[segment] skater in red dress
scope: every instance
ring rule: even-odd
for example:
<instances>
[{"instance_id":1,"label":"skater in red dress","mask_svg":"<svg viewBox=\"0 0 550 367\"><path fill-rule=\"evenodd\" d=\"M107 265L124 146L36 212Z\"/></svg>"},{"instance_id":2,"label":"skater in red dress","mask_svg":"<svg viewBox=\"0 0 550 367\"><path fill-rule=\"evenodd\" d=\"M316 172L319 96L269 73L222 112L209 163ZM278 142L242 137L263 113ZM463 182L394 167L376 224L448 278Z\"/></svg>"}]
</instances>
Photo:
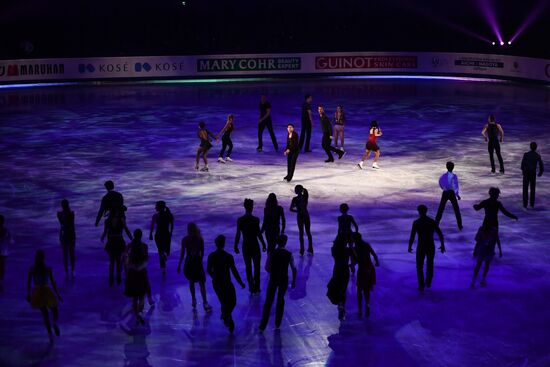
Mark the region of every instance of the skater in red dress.
<instances>
[{"instance_id":1,"label":"skater in red dress","mask_svg":"<svg viewBox=\"0 0 550 367\"><path fill-rule=\"evenodd\" d=\"M369 136L368 140L366 144L366 150L361 160L358 165L360 169L363 169L364 162L367 160L370 155L371 151L375 152L374 162L372 168L379 169L378 162L381 153L380 149L376 142L378 137L382 136L382 132L379 127L378 122L374 120L371 122L371 126L369 132Z\"/></svg>"},{"instance_id":2,"label":"skater in red dress","mask_svg":"<svg viewBox=\"0 0 550 367\"><path fill-rule=\"evenodd\" d=\"M378 257L368 242L364 241L360 233L356 232L352 234L355 245L355 252L351 252L351 255L356 257L355 261L357 262L358 266L356 286L357 284L358 314L360 318L364 314L362 313L363 295L365 300L365 317L370 317L370 293L373 289L376 282L376 272L371 260L371 254L374 259L375 264L378 268L379 264Z\"/></svg>"}]
</instances>

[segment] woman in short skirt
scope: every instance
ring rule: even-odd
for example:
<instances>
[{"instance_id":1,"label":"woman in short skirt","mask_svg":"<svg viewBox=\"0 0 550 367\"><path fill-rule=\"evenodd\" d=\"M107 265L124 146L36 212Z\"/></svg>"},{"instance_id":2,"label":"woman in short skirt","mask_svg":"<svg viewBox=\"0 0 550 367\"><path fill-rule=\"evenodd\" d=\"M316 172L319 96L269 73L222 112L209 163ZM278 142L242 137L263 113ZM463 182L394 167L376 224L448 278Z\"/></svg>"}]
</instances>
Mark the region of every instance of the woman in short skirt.
<instances>
[{"instance_id":1,"label":"woman in short skirt","mask_svg":"<svg viewBox=\"0 0 550 367\"><path fill-rule=\"evenodd\" d=\"M201 121L199 124L198 136L200 140L200 144L197 150L196 158L196 162L195 169L199 171L199 162L201 155L204 162L204 167L200 170L207 173L208 169L208 162L207 155L212 146L211 139L215 139L215 136L206 128L205 123Z\"/></svg>"},{"instance_id":2,"label":"woman in short skirt","mask_svg":"<svg viewBox=\"0 0 550 367\"><path fill-rule=\"evenodd\" d=\"M365 315L368 319L370 315L370 293L373 289L376 282L376 272L371 260L371 254L374 259L376 266L379 266L378 257L370 245L370 244L363 240L361 234L357 232L352 234L355 245L354 251L350 253L357 258L355 260L358 266L357 275L357 289L358 311L359 317L362 317L362 301L364 295L365 303Z\"/></svg>"},{"instance_id":3,"label":"woman in short skirt","mask_svg":"<svg viewBox=\"0 0 550 367\"><path fill-rule=\"evenodd\" d=\"M132 304L134 313L137 321L143 325L145 322L141 314L144 308L144 299L146 294L149 294L150 290L150 285L147 272L148 252L148 246L142 242L142 232L139 228L134 231L134 237L128 247L127 256L127 275L125 281L125 295L132 298Z\"/></svg>"},{"instance_id":4,"label":"woman in short skirt","mask_svg":"<svg viewBox=\"0 0 550 367\"><path fill-rule=\"evenodd\" d=\"M497 228L488 225L484 225L479 228L475 238L476 242L474 251L474 255L477 259L476 265L475 265L473 278L471 284L471 288L475 288L475 284L480 269L483 263L485 263L485 265L480 285L485 287L486 281L486 277L489 270L490 264L495 254L495 246L498 246L499 252L499 257L502 257L502 250Z\"/></svg>"},{"instance_id":5,"label":"woman in short skirt","mask_svg":"<svg viewBox=\"0 0 550 367\"><path fill-rule=\"evenodd\" d=\"M192 298L192 307L194 311L196 308L195 283L199 283L200 290L203 302L203 307L206 312L210 312L213 308L207 303L205 284L206 278L203 266L204 246L204 241L198 227L195 223L189 223L187 227L188 234L182 239L181 246L181 253L177 269L178 274L181 270L181 265L185 256L185 261L183 267L184 276L189 280L190 291Z\"/></svg>"},{"instance_id":6,"label":"woman in short skirt","mask_svg":"<svg viewBox=\"0 0 550 367\"><path fill-rule=\"evenodd\" d=\"M60 330L58 326L58 303L62 300L57 287L53 274L52 269L45 264L45 254L43 250L36 250L34 266L31 267L28 274L27 297L27 301L31 303L32 308L40 310L42 314L44 323L49 336L50 343L54 342L53 334L60 336ZM49 314L50 309L53 317L53 332ZM31 293L31 287L34 283L34 286Z\"/></svg>"},{"instance_id":7,"label":"woman in short skirt","mask_svg":"<svg viewBox=\"0 0 550 367\"><path fill-rule=\"evenodd\" d=\"M363 169L364 162L369 158L371 151L375 151L375 155L372 168L379 169L378 162L381 153L380 149L377 143L377 138L382 136L382 132L379 126L377 121L372 121L371 126L369 132L369 137L365 148L366 150L361 160L358 165L360 169Z\"/></svg>"}]
</instances>

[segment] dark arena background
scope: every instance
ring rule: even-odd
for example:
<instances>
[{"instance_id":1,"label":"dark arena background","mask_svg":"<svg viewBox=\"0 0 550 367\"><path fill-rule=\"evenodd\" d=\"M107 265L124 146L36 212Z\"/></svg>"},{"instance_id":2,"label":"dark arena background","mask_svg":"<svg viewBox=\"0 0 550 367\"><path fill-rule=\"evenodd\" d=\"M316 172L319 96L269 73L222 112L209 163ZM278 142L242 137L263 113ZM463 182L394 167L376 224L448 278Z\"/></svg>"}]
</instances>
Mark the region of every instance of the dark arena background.
<instances>
[{"instance_id":1,"label":"dark arena background","mask_svg":"<svg viewBox=\"0 0 550 367\"><path fill-rule=\"evenodd\" d=\"M169 0L71 1L4 0L0 5L0 225L0 366L452 366L550 366L550 256L550 187L543 163L547 161L550 141L550 2L546 0L384 1L259 1ZM270 250L269 257L255 245L256 225L237 226L245 197L254 200L253 214L264 224L270 220L264 209L269 193L275 193L286 217L287 250L292 253L297 279L285 278L284 249ZM229 282L214 283L208 273L205 279L206 303L200 292L203 268L218 276L206 263L218 236L223 234L245 288L233 278L237 301L231 317L222 313L232 301ZM311 152L300 150L293 179L283 180L287 174L287 126L292 123L300 137L306 136L308 120L312 122ZM170 216L160 209L151 240L149 234L157 201L164 201L175 221L164 272L159 261L167 251L161 227ZM446 252L441 253L439 236L434 232L435 247L429 243L436 223L426 219L408 252L411 231L421 203L428 208L427 217L438 219ZM277 151L266 127L262 149L257 149L261 96L267 97ZM142 244L123 235L122 248L113 251L122 212L130 234L141 228L148 251L148 262ZM339 208L346 202L362 236L378 257L371 257L362 241L353 241ZM501 210L498 223L476 205L489 197L489 188L499 188ZM299 221L304 220L307 201L314 253L300 253ZM108 179L124 197L124 208L113 200L94 226ZM247 278L245 260L255 249L260 252L258 292ZM417 280L417 258L420 266L435 248L433 279ZM183 271L177 271L189 223L197 224L204 242L203 258L198 236L186 238ZM229 114L235 116L231 128L219 142L198 131L200 121L216 136L225 127ZM435 217L442 197L458 202L460 221L448 202L442 217ZM308 200L298 197L299 214L289 210L298 184L307 190ZM207 170L202 159L195 168L201 135L203 152L211 139ZM120 284L109 276L109 261L124 267ZM230 136L234 146L229 159L218 159L220 149ZM502 155L492 170L488 151L498 146ZM280 287L270 312L264 306L276 283ZM239 244L240 254L233 251L238 227L245 232ZM64 258L74 247L75 265L64 267ZM523 193L536 178L535 200ZM279 326L275 310L284 297L284 312ZM343 127L335 117L337 105L346 113ZM445 166L452 160L459 187ZM189 289L192 279L196 289L196 308ZM346 141L330 139L342 128ZM310 95L311 120L303 97ZM323 149L332 144L333 163ZM320 118L318 106L323 106L329 120ZM63 198L69 201L70 210L60 208ZM374 152L363 163L366 146Z\"/></svg>"}]
</instances>

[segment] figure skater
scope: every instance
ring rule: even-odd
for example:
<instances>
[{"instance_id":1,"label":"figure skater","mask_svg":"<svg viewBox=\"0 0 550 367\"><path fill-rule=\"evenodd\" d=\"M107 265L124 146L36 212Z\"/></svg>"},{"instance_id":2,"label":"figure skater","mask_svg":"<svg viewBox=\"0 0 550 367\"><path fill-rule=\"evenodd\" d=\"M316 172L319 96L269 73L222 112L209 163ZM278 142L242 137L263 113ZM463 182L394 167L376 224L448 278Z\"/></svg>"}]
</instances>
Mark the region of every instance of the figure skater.
<instances>
[{"instance_id":1,"label":"figure skater","mask_svg":"<svg viewBox=\"0 0 550 367\"><path fill-rule=\"evenodd\" d=\"M339 160L345 155L344 151L331 146L331 140L332 127L329 119L326 114L323 106L318 106L318 112L320 116L320 121L323 134L322 141L322 146L326 153L329 159L325 160L326 163L334 162L334 158L331 152L337 153Z\"/></svg>"},{"instance_id":2,"label":"figure skater","mask_svg":"<svg viewBox=\"0 0 550 367\"><path fill-rule=\"evenodd\" d=\"M286 221L283 207L278 204L276 193L270 193L265 203L263 223L262 222L261 233L265 235L265 239L267 243L267 252L269 255L275 248L278 235L285 233Z\"/></svg>"},{"instance_id":3,"label":"figure skater","mask_svg":"<svg viewBox=\"0 0 550 367\"><path fill-rule=\"evenodd\" d=\"M369 158L371 151L375 151L375 155L373 163L372 168L379 169L378 162L381 152L379 147L376 142L378 137L382 136L382 132L379 127L378 122L374 120L371 123L368 140L365 148L366 150L361 160L358 165L360 169L364 169L364 162Z\"/></svg>"},{"instance_id":4,"label":"figure skater","mask_svg":"<svg viewBox=\"0 0 550 367\"><path fill-rule=\"evenodd\" d=\"M297 196L292 199L290 209L291 212L297 212L297 222L299 231L300 247L300 255L303 256L304 252L304 229L308 238L308 247L307 252L312 255L313 253L312 237L310 227L311 225L310 220L310 216L307 208L308 204L309 196L308 190L301 185L296 185L294 190Z\"/></svg>"},{"instance_id":5,"label":"figure skater","mask_svg":"<svg viewBox=\"0 0 550 367\"><path fill-rule=\"evenodd\" d=\"M352 236L355 244L355 251L351 252L352 256L356 257L355 261L358 265L357 282L356 280L357 289L358 311L358 316L362 317L363 296L365 301L365 317L370 317L370 295L376 283L376 273L371 258L371 254L374 259L376 267L379 267L379 262L378 257L369 243L363 240L361 234L358 232L354 232Z\"/></svg>"},{"instance_id":6,"label":"figure skater","mask_svg":"<svg viewBox=\"0 0 550 367\"><path fill-rule=\"evenodd\" d=\"M474 253L474 255L477 259L476 265L475 265L473 278L470 287L475 289L475 284L480 268L485 261L485 265L480 285L485 287L486 281L486 277L489 270L490 264L495 254L495 245L497 245L499 250L499 257L502 257L502 250L500 240L498 234L498 229L488 226L481 226L478 230L475 238L476 242Z\"/></svg>"},{"instance_id":7,"label":"figure skater","mask_svg":"<svg viewBox=\"0 0 550 367\"><path fill-rule=\"evenodd\" d=\"M69 205L69 201L64 198L61 202L62 211L57 212L57 217L60 224L60 231L59 238L63 254L63 260L66 278L69 278L70 273L73 279L75 276L75 244L76 240L75 225L75 216L74 211L72 211ZM69 259L71 271L69 274Z\"/></svg>"},{"instance_id":8,"label":"figure skater","mask_svg":"<svg viewBox=\"0 0 550 367\"><path fill-rule=\"evenodd\" d=\"M498 218L498 211L502 212L506 216L517 221L518 217L506 210L502 204L498 199L500 194L500 190L495 187L489 188L489 198L473 206L476 211L484 209L485 215L482 226L485 227L489 226L489 227L498 229L499 225Z\"/></svg>"},{"instance_id":9,"label":"figure skater","mask_svg":"<svg viewBox=\"0 0 550 367\"><path fill-rule=\"evenodd\" d=\"M28 274L27 291L27 301L31 304L32 308L40 310L42 314L44 323L49 336L50 343L54 342L53 334L60 337L60 330L58 324L58 305L62 300L54 278L52 268L46 265L45 260L45 254L43 250L36 250L34 266L31 267ZM53 333L49 315L50 309L53 317ZM31 287L33 283L34 285L31 294Z\"/></svg>"},{"instance_id":10,"label":"figure skater","mask_svg":"<svg viewBox=\"0 0 550 367\"><path fill-rule=\"evenodd\" d=\"M346 246L350 247L351 251L354 251L353 247L352 228L352 224L356 230L353 232L358 232L358 226L354 219L352 215L347 214L349 210L349 207L347 203L342 203L339 208L342 214L338 218L338 236L342 236L346 243ZM350 260L352 260L349 266L352 273L355 274L355 261L353 255Z\"/></svg>"},{"instance_id":11,"label":"figure skater","mask_svg":"<svg viewBox=\"0 0 550 367\"><path fill-rule=\"evenodd\" d=\"M459 188L458 179L457 175L452 172L454 168L454 162L447 162L446 164L447 172L442 175L439 179L439 185L442 190L442 194L436 217L435 219L438 225L439 226L447 201L451 201L459 230L463 230L462 220L459 206L457 200L461 200L459 193Z\"/></svg>"},{"instance_id":12,"label":"figure skater","mask_svg":"<svg viewBox=\"0 0 550 367\"><path fill-rule=\"evenodd\" d=\"M108 193L104 195L101 201L101 204L96 217L95 226L97 227L103 215L108 217L111 210L123 208L126 210L124 206L124 200L122 195L118 192L114 191L114 185L113 181L109 180L104 183L104 185Z\"/></svg>"},{"instance_id":13,"label":"figure skater","mask_svg":"<svg viewBox=\"0 0 550 367\"><path fill-rule=\"evenodd\" d=\"M123 236L123 230L131 241L132 235L127 226L124 214L122 209L109 210L109 216L104 224L104 231L101 237L102 243L107 236L107 242L105 246L105 250L109 256L109 285L111 288L114 284L115 266L116 268L116 277L117 285L120 285L121 281L122 267L122 255L126 249L126 245Z\"/></svg>"},{"instance_id":14,"label":"figure skater","mask_svg":"<svg viewBox=\"0 0 550 367\"><path fill-rule=\"evenodd\" d=\"M535 198L535 194L537 171L537 163L539 170L538 177L541 177L544 171L544 166L540 155L536 152L537 148L537 142L530 142L530 152L524 153L521 164L521 168L523 175L523 207L527 209L528 197L529 199L530 208L534 208ZM530 195L528 194L530 189Z\"/></svg>"},{"instance_id":15,"label":"figure skater","mask_svg":"<svg viewBox=\"0 0 550 367\"><path fill-rule=\"evenodd\" d=\"M496 152L499 164L499 172L504 175L504 166L502 156L501 157L500 145L503 141L504 136L504 132L500 124L497 123L495 117L491 114L488 118L488 123L484 127L481 133L484 138L485 142L488 142L488 149L491 167L491 172L495 174L495 170L494 153Z\"/></svg>"},{"instance_id":16,"label":"figure skater","mask_svg":"<svg viewBox=\"0 0 550 367\"><path fill-rule=\"evenodd\" d=\"M4 288L4 282L6 262L7 258L9 254L9 246L13 243L13 239L9 230L5 227L4 222L5 224L5 219L3 215L0 215L0 292L3 292Z\"/></svg>"},{"instance_id":17,"label":"figure skater","mask_svg":"<svg viewBox=\"0 0 550 367\"><path fill-rule=\"evenodd\" d=\"M295 287L297 271L292 253L285 248L288 238L285 234L278 237L278 247L270 254L267 269L270 275L266 297L259 329L260 333L264 331L268 323L271 309L275 297L275 293L277 293L275 324L276 329L280 328L284 311L284 298L289 284L288 273L289 266L292 271L292 277L291 288L294 289Z\"/></svg>"},{"instance_id":18,"label":"figure skater","mask_svg":"<svg viewBox=\"0 0 550 367\"><path fill-rule=\"evenodd\" d=\"M233 256L224 250L226 239L224 235L218 235L215 240L216 250L208 256L207 265L207 272L211 277L214 290L220 302L221 308L221 317L225 325L232 334L235 327L234 321L232 317L232 313L236 305L236 295L235 288L231 280L231 273L243 290L245 286L236 268Z\"/></svg>"},{"instance_id":19,"label":"figure skater","mask_svg":"<svg viewBox=\"0 0 550 367\"><path fill-rule=\"evenodd\" d=\"M150 293L150 284L147 273L148 253L148 246L142 242L142 232L140 229L136 229L133 235L133 239L128 246L127 265L127 275L125 281L125 296L132 298L132 306L135 317L138 323L144 325L145 321L142 316L145 295Z\"/></svg>"},{"instance_id":20,"label":"figure skater","mask_svg":"<svg viewBox=\"0 0 550 367\"><path fill-rule=\"evenodd\" d=\"M189 281L190 292L192 297L192 307L194 311L196 308L195 283L198 281L203 302L203 307L206 312L212 312L212 307L207 303L205 283L206 279L203 266L204 246L204 242L197 224L190 222L187 227L187 235L182 239L181 246L181 254L177 268L177 272L180 273L181 269L181 265L185 256L185 262L183 268L184 275Z\"/></svg>"},{"instance_id":21,"label":"figure skater","mask_svg":"<svg viewBox=\"0 0 550 367\"><path fill-rule=\"evenodd\" d=\"M287 175L282 179L288 182L292 180L294 173L298 156L300 152L300 147L298 139L298 134L294 130L294 124L288 124L287 127L288 134L287 137L287 143L285 148L284 155L287 156Z\"/></svg>"},{"instance_id":22,"label":"figure skater","mask_svg":"<svg viewBox=\"0 0 550 367\"><path fill-rule=\"evenodd\" d=\"M418 289L421 293L426 288L430 288L432 284L435 252L434 231L438 234L441 245L440 248L442 255L446 251L444 243L444 237L436 221L427 216L428 208L424 205L420 205L416 208L419 214L419 218L414 221L412 227L409 241L408 252L412 254L412 247L417 233L418 235L418 244L416 250L416 264L418 283ZM424 277L424 262L426 259L426 277Z\"/></svg>"},{"instance_id":23,"label":"figure skater","mask_svg":"<svg viewBox=\"0 0 550 367\"><path fill-rule=\"evenodd\" d=\"M262 236L259 223L259 218L252 215L254 205L254 201L250 199L245 199L243 205L245 209L245 214L238 219L237 223L237 227L234 245L234 250L237 255L239 252L239 243L242 232L243 240L242 251L246 269L246 275L250 293L253 294L260 294L260 278L261 254L258 240L262 243L262 251L266 252L266 245Z\"/></svg>"},{"instance_id":24,"label":"figure skater","mask_svg":"<svg viewBox=\"0 0 550 367\"><path fill-rule=\"evenodd\" d=\"M205 124L202 120L199 124L198 136L200 140L200 144L197 150L196 158L196 162L195 169L199 171L199 160L201 156L204 162L204 167L200 170L204 172L208 172L208 163L207 156L208 152L212 146L211 138L215 139L215 137L205 126Z\"/></svg>"},{"instance_id":25,"label":"figure skater","mask_svg":"<svg viewBox=\"0 0 550 367\"><path fill-rule=\"evenodd\" d=\"M344 134L345 116L343 108L341 105L338 105L332 121L333 126L334 130L333 134L334 140L334 145L337 149L339 147L338 142L339 138L341 143L340 148L344 152Z\"/></svg>"},{"instance_id":26,"label":"figure skater","mask_svg":"<svg viewBox=\"0 0 550 367\"><path fill-rule=\"evenodd\" d=\"M345 318L345 306L347 290L350 276L350 270L348 266L350 259L350 251L347 245L346 238L339 234L334 241L331 249L331 253L334 261L332 276L327 286L327 296L333 305L337 305L338 311L338 319L342 322Z\"/></svg>"},{"instance_id":27,"label":"figure skater","mask_svg":"<svg viewBox=\"0 0 550 367\"><path fill-rule=\"evenodd\" d=\"M161 270L163 275L166 275L166 264L167 258L170 254L171 240L174 227L174 217L164 201L157 201L155 205L156 213L153 215L150 228L149 239L153 241L153 231L156 225L156 231L154 237L158 252Z\"/></svg>"},{"instance_id":28,"label":"figure skater","mask_svg":"<svg viewBox=\"0 0 550 367\"><path fill-rule=\"evenodd\" d=\"M234 161L230 158L232 151L233 147L233 143L231 139L231 134L234 129L233 120L234 122L234 117L231 113L230 115L228 115L226 123L216 138L217 141L221 135L222 137L222 147L219 154L218 162L221 163L231 162ZM226 157L224 161L224 155L226 148L228 148Z\"/></svg>"},{"instance_id":29,"label":"figure skater","mask_svg":"<svg viewBox=\"0 0 550 367\"><path fill-rule=\"evenodd\" d=\"M304 148L304 152L311 152L310 145L311 136L313 123L312 113L311 108L312 96L307 93L304 97L304 101L302 105L301 114L300 146L300 149ZM305 149L304 146L304 141L305 143Z\"/></svg>"},{"instance_id":30,"label":"figure skater","mask_svg":"<svg viewBox=\"0 0 550 367\"><path fill-rule=\"evenodd\" d=\"M274 133L271 116L271 105L268 101L266 95L262 95L261 98L260 105L259 103L260 117L258 123L258 144L257 151L262 153L263 147L263 130L267 127L268 131L274 147L275 151L278 151L278 144Z\"/></svg>"}]
</instances>

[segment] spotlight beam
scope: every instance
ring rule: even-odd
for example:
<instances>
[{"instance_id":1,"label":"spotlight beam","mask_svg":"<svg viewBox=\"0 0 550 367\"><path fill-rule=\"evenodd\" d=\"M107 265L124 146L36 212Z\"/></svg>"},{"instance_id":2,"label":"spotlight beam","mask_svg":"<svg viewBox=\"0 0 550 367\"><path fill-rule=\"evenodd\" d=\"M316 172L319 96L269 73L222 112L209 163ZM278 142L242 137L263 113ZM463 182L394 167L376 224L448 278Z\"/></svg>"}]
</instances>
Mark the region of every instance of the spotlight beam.
<instances>
[{"instance_id":1,"label":"spotlight beam","mask_svg":"<svg viewBox=\"0 0 550 367\"><path fill-rule=\"evenodd\" d=\"M489 0L478 0L476 2L480 8L481 12L482 12L496 36L500 44L504 42L499 29L494 10L493 10Z\"/></svg>"},{"instance_id":2,"label":"spotlight beam","mask_svg":"<svg viewBox=\"0 0 550 367\"><path fill-rule=\"evenodd\" d=\"M547 0L540 0L535 6L533 10L518 29L515 33L510 40L510 42L514 42L541 14L544 10L547 5Z\"/></svg>"}]
</instances>

